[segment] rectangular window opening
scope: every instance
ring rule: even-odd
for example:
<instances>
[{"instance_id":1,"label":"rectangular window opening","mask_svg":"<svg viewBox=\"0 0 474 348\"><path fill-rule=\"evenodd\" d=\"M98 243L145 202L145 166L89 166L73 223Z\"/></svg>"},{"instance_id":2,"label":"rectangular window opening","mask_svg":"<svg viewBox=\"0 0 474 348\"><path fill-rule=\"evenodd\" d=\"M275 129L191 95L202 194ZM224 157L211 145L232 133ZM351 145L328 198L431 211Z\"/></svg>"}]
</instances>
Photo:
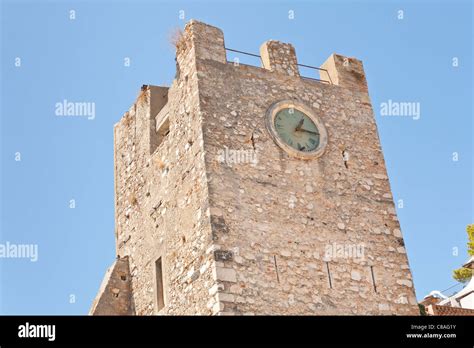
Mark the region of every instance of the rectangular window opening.
<instances>
[{"instance_id":1,"label":"rectangular window opening","mask_svg":"<svg viewBox=\"0 0 474 348\"><path fill-rule=\"evenodd\" d=\"M160 111L157 115L150 119L150 154L153 154L164 141L170 132L170 126L168 105L167 103Z\"/></svg>"},{"instance_id":2,"label":"rectangular window opening","mask_svg":"<svg viewBox=\"0 0 474 348\"><path fill-rule=\"evenodd\" d=\"M157 135L157 147L161 144L170 131L170 124L168 115L167 114L163 121L162 119L162 121L161 124L157 125L157 131L156 129Z\"/></svg>"}]
</instances>

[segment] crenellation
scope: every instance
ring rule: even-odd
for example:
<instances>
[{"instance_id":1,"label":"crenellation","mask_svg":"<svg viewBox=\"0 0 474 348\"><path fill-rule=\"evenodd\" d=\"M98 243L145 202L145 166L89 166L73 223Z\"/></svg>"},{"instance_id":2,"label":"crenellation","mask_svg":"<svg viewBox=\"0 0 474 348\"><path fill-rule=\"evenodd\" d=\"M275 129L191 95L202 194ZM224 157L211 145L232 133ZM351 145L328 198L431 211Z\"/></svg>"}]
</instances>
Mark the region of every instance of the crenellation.
<instances>
[{"instance_id":1,"label":"crenellation","mask_svg":"<svg viewBox=\"0 0 474 348\"><path fill-rule=\"evenodd\" d=\"M358 90L368 94L367 80L366 82L364 69L361 61L355 58L347 57L337 54L332 54L321 66L322 70L320 72L320 78L325 80L329 77L332 84L352 90ZM370 104L370 100L368 98L364 98L363 102Z\"/></svg>"},{"instance_id":2,"label":"crenellation","mask_svg":"<svg viewBox=\"0 0 474 348\"><path fill-rule=\"evenodd\" d=\"M260 52L263 68L278 73L298 77L300 76L294 47L290 44L273 40L269 40L260 46Z\"/></svg>"}]
</instances>

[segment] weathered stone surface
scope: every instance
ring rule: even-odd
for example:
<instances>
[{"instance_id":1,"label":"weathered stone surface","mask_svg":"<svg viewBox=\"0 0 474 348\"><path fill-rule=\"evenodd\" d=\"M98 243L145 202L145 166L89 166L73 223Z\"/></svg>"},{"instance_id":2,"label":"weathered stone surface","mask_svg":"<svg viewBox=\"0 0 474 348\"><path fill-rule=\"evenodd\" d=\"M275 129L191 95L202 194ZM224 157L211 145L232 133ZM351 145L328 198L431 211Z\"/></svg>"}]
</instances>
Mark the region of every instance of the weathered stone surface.
<instances>
[{"instance_id":1,"label":"weathered stone surface","mask_svg":"<svg viewBox=\"0 0 474 348\"><path fill-rule=\"evenodd\" d=\"M224 250L216 250L214 253L216 262L217 261L232 261L233 257L233 255L232 251Z\"/></svg>"},{"instance_id":2,"label":"weathered stone surface","mask_svg":"<svg viewBox=\"0 0 474 348\"><path fill-rule=\"evenodd\" d=\"M236 271L232 268L216 267L216 276L215 274L216 280L231 282L236 282L237 280L237 275Z\"/></svg>"},{"instance_id":3,"label":"weathered stone surface","mask_svg":"<svg viewBox=\"0 0 474 348\"><path fill-rule=\"evenodd\" d=\"M360 281L361 280L361 276L359 272L355 271L351 271L351 279L356 281Z\"/></svg>"},{"instance_id":4,"label":"weathered stone surface","mask_svg":"<svg viewBox=\"0 0 474 348\"><path fill-rule=\"evenodd\" d=\"M403 285L408 287L412 287L412 282L409 280L405 280L401 279L403 280L397 280L397 284Z\"/></svg>"}]
</instances>

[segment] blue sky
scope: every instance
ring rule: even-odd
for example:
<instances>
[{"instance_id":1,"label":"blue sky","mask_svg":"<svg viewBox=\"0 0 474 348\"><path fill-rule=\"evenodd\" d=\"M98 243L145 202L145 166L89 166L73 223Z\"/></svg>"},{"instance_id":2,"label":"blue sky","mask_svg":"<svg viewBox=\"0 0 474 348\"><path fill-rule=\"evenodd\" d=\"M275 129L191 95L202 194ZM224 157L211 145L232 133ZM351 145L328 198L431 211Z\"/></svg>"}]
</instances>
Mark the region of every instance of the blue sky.
<instances>
[{"instance_id":1,"label":"blue sky","mask_svg":"<svg viewBox=\"0 0 474 348\"><path fill-rule=\"evenodd\" d=\"M290 42L295 46L300 63L318 66L333 52L362 59L364 64L394 198L403 201L403 208L397 208L419 299L434 289L443 290L457 283L451 277L451 271L467 260L465 225L473 223L472 110L472 4L468 1L347 1L281 2L257 1L223 2L79 1L1 1L1 158L0 243L38 244L38 260L0 258L0 314L86 314L107 269L114 259L113 126L132 103L142 84L170 85L175 73L174 51L168 39L174 28L181 27L193 17L223 29L227 47L257 53L262 42L270 39ZM407 117L385 117L380 115L380 104L389 100L420 103L421 117L417 120ZM95 103L95 118L55 116L55 104L64 100ZM241 57L241 63L258 64L251 59ZM123 66L125 57L130 57L130 67ZM287 18L290 10L294 11L294 20ZM74 10L76 19L70 20L70 10ZM453 66L453 57L458 57L458 67ZM75 199L75 209L70 208L70 199ZM21 161L15 161L16 152L21 153ZM15 66L16 58L21 58L21 66ZM458 161L453 161L453 152L458 153ZM398 19L399 10L403 10L403 19ZM460 248L457 257L452 248ZM184 20L178 16L184 11Z\"/></svg>"}]
</instances>

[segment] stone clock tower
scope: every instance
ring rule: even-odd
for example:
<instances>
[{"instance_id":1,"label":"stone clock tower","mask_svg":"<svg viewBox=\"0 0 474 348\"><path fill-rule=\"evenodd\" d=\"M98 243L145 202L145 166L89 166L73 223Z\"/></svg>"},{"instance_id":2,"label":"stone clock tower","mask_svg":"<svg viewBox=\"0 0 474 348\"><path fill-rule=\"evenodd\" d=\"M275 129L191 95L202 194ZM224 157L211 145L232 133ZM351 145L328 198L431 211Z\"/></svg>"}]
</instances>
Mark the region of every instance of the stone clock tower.
<instances>
[{"instance_id":1,"label":"stone clock tower","mask_svg":"<svg viewBox=\"0 0 474 348\"><path fill-rule=\"evenodd\" d=\"M321 81L301 77L295 51L290 44L267 40L261 47L262 68L227 61L223 33L217 28L191 20L177 45L177 72L172 87L144 86L137 100L114 128L115 170L116 261L107 272L90 312L94 314L178 315L187 314L215 315L290 314L298 315L407 314L416 315L418 311L410 269L393 201L361 61L332 54L321 67Z\"/></svg>"}]
</instances>

